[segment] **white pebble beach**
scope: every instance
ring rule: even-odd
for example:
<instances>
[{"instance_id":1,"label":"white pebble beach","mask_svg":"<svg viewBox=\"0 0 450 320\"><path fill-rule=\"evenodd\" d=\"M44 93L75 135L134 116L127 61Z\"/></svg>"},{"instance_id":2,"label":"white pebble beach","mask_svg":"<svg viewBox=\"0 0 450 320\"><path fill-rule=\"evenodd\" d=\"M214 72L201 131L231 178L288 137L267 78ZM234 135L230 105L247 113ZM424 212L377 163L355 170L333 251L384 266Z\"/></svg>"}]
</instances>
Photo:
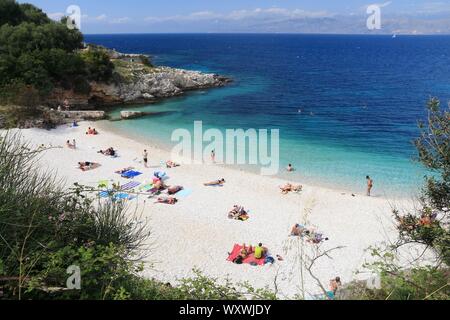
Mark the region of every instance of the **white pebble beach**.
<instances>
[{"instance_id":1,"label":"white pebble beach","mask_svg":"<svg viewBox=\"0 0 450 320\"><path fill-rule=\"evenodd\" d=\"M317 294L321 292L316 282L303 267L299 257L313 255L318 246L289 236L292 226L296 223L305 223L316 228L330 239L320 246L321 252L336 247L342 247L319 259L312 268L314 275L327 287L330 279L339 275L344 283L366 275L354 275L371 255L367 250L370 246L394 239L397 235L392 214L392 205L404 207L412 205L410 199L389 199L383 196L381 190L374 189L374 197L366 197L364 189L352 192L324 188L319 186L303 185L302 193L282 195L279 187L288 181L209 163L201 165L184 165L171 169L161 168L161 161L172 160L168 152L155 147L150 140L145 144L106 130L106 126L83 121L77 129L63 126L53 130L31 129L20 130L23 138L35 146L43 145L64 146L44 151L40 161L42 167L51 169L69 186L76 182L96 187L99 180L112 180L124 184L128 182L114 171L131 166L144 174L134 179L139 182L150 181L155 171L164 170L168 175L167 185L180 185L193 192L189 195L180 199L176 205L155 204L154 200L142 195L129 202L131 215L137 205L151 229L151 247L144 272L144 276L176 284L178 279L192 276L194 267L201 270L204 274L222 279L228 277L234 282L248 281L252 285L259 288L267 286L272 289L277 289L280 297L291 297L302 292L302 288L309 294ZM235 243L256 245L260 242L267 246L276 263L262 266L239 265L226 260ZM234 204L240 204L250 211L250 219L245 222L228 219L227 214ZM100 168L84 172L77 168L78 161L99 162ZM113 147L118 151L119 157L113 159L96 152L101 149ZM222 178L227 181L222 188L206 187L202 183ZM145 168L141 160L144 148L149 152L149 168ZM65 147L65 141L76 139L78 149L74 150ZM96 136L85 135L88 126L97 128L100 134ZM284 261L278 261L276 255L282 256Z\"/></svg>"}]
</instances>

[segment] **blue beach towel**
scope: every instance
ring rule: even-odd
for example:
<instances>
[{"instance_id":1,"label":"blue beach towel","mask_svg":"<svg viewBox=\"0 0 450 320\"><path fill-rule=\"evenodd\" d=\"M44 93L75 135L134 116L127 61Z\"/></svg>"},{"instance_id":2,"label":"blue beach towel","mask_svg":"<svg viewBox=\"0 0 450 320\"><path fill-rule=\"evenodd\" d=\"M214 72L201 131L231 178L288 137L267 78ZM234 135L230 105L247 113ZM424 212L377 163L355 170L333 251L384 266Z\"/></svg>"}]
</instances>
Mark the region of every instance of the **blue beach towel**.
<instances>
[{"instance_id":1,"label":"blue beach towel","mask_svg":"<svg viewBox=\"0 0 450 320\"><path fill-rule=\"evenodd\" d=\"M123 178L127 178L130 179L136 177L140 175L142 175L142 173L140 172L131 170L126 172L121 175Z\"/></svg>"},{"instance_id":2,"label":"blue beach towel","mask_svg":"<svg viewBox=\"0 0 450 320\"><path fill-rule=\"evenodd\" d=\"M133 196L126 193L118 193L114 195L114 199L117 200L132 200L136 198L136 196Z\"/></svg>"},{"instance_id":3,"label":"blue beach towel","mask_svg":"<svg viewBox=\"0 0 450 320\"><path fill-rule=\"evenodd\" d=\"M159 179L161 179L165 177L166 176L166 172L158 171L156 172L154 172L154 176Z\"/></svg>"},{"instance_id":4,"label":"blue beach towel","mask_svg":"<svg viewBox=\"0 0 450 320\"><path fill-rule=\"evenodd\" d=\"M99 196L103 198L105 198L109 197L111 191L103 191L99 193Z\"/></svg>"},{"instance_id":5,"label":"blue beach towel","mask_svg":"<svg viewBox=\"0 0 450 320\"><path fill-rule=\"evenodd\" d=\"M267 256L266 258L265 256L265 259L264 263L267 264L269 263L272 264L276 261L275 260L273 257L269 256Z\"/></svg>"},{"instance_id":6,"label":"blue beach towel","mask_svg":"<svg viewBox=\"0 0 450 320\"><path fill-rule=\"evenodd\" d=\"M177 193L176 194L177 197L184 198L188 196L192 193L192 190L188 189L184 189L182 190Z\"/></svg>"}]
</instances>

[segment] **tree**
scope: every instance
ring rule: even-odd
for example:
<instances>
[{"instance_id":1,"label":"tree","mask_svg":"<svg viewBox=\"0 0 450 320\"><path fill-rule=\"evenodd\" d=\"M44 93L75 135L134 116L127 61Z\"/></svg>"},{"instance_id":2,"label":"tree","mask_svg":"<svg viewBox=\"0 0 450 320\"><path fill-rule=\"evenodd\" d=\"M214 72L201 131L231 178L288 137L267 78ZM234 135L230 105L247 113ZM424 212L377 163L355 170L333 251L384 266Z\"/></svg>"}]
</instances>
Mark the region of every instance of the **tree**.
<instances>
[{"instance_id":1,"label":"tree","mask_svg":"<svg viewBox=\"0 0 450 320\"><path fill-rule=\"evenodd\" d=\"M80 79L87 76L86 66L77 51L82 47L83 35L77 30L71 30L63 23L52 21L39 9L29 4L18 4L14 1L8 0L0 0L0 8L2 13L0 23L0 90L5 91L15 83L21 83L38 90L42 97L47 96L55 86L60 86L66 89L74 89L78 92L88 92L86 82Z\"/></svg>"},{"instance_id":2,"label":"tree","mask_svg":"<svg viewBox=\"0 0 450 320\"><path fill-rule=\"evenodd\" d=\"M86 64L88 75L90 80L97 81L103 81L108 82L112 77L114 68L114 64L110 60L109 56L105 50L99 49L92 49L82 53L81 55Z\"/></svg>"},{"instance_id":3,"label":"tree","mask_svg":"<svg viewBox=\"0 0 450 320\"><path fill-rule=\"evenodd\" d=\"M439 99L433 98L428 102L428 118L426 123L420 121L421 137L414 142L418 150L421 163L433 171L436 175L427 178L427 182L422 199L427 205L434 209L439 210L450 207L450 109L442 110Z\"/></svg>"},{"instance_id":4,"label":"tree","mask_svg":"<svg viewBox=\"0 0 450 320\"><path fill-rule=\"evenodd\" d=\"M23 21L25 17L22 10L21 9L19 4L18 4L13 0L0 0L0 13L1 11L0 20L0 26L5 24L16 25Z\"/></svg>"},{"instance_id":5,"label":"tree","mask_svg":"<svg viewBox=\"0 0 450 320\"><path fill-rule=\"evenodd\" d=\"M448 266L450 265L450 235L448 227L444 224L448 218L450 202L450 109L444 110L441 109L440 102L437 98L431 98L427 106L428 116L426 123L419 121L419 127L421 131L420 137L415 142L418 152L418 156L419 160L423 165L431 170L433 175L425 177L426 183L421 196L421 208L417 212L409 213L404 215L394 212L397 219L401 240L411 242L416 242L424 244L432 249L438 255L439 259Z\"/></svg>"}]
</instances>

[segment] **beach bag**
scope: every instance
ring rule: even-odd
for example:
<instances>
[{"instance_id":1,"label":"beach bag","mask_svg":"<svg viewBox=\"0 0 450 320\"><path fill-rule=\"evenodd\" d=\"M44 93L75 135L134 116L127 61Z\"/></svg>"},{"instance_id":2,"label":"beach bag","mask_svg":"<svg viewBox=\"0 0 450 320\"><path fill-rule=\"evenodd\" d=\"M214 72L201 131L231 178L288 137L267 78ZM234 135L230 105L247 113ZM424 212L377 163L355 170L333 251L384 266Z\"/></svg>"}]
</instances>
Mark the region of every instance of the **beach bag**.
<instances>
[{"instance_id":1,"label":"beach bag","mask_svg":"<svg viewBox=\"0 0 450 320\"><path fill-rule=\"evenodd\" d=\"M265 258L265 262L263 263L267 264L269 263L273 264L275 261L273 257L269 256L268 256Z\"/></svg>"},{"instance_id":2,"label":"beach bag","mask_svg":"<svg viewBox=\"0 0 450 320\"><path fill-rule=\"evenodd\" d=\"M239 256L235 258L233 262L233 263L237 264L241 264L243 263L243 259L242 256Z\"/></svg>"}]
</instances>

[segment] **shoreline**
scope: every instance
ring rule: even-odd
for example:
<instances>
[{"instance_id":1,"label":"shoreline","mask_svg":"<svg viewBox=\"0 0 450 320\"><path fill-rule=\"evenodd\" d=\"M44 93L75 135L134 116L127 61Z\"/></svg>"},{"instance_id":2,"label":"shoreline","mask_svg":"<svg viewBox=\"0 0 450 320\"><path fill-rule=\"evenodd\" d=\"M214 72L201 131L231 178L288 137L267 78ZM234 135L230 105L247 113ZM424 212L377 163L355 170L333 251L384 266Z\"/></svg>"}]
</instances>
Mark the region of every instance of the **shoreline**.
<instances>
[{"instance_id":1,"label":"shoreline","mask_svg":"<svg viewBox=\"0 0 450 320\"><path fill-rule=\"evenodd\" d=\"M282 171L284 167L281 164L278 174L271 176L265 176L269 179L274 179L279 181L295 183L310 187L324 189L340 193L353 194L357 196L365 196L365 189L356 190L348 186L347 187L337 184L333 184L325 182L320 182L316 179L315 181L309 181L305 183L301 181L301 177L296 177L295 174L289 179L290 173ZM131 134L117 128L108 127L110 120L107 119L96 122L92 125L114 134L122 136L128 139L136 141L142 144L147 144L170 155L170 146L158 139L153 139L141 136L137 134ZM415 199L417 193L410 191L399 193L392 193L388 196L386 191L377 191L376 186L372 198L378 198L391 201ZM259 175L258 171L260 167L251 168L247 165L234 165L216 164L216 166L226 169L235 171L244 172L254 175ZM132 120L120 120L123 121L134 121Z\"/></svg>"},{"instance_id":2,"label":"shoreline","mask_svg":"<svg viewBox=\"0 0 450 320\"><path fill-rule=\"evenodd\" d=\"M293 297L302 286L309 294L320 293L314 280L306 275L302 284L298 255L300 251L305 255L314 255L318 248L314 245L289 236L291 227L296 223L303 223L317 229L331 239L320 246L320 251L339 246L344 248L332 254L333 260L326 259L318 261L314 271L316 276L327 286L329 280L339 275L345 283L355 279L355 273L370 256L366 251L367 247L394 239L397 235L391 213L391 206L394 202L403 209L412 205L407 199L388 199L380 197L353 196L335 190L306 185L300 194L282 195L278 187L287 180L264 176L211 164L198 165L187 165L172 169L163 169L169 176L168 185L181 185L190 190L192 194L181 198L175 206L155 204L144 196L130 202L130 207L141 210L153 233L151 241L152 246L143 275L177 285L178 279L193 276L193 269L197 268L207 275L221 279L229 278L234 282L248 281L257 288L273 287L276 277L280 296ZM82 184L94 186L101 180L130 182L113 173L117 169L132 166L145 174L134 179L139 182L149 181L154 171L162 170L159 162L169 160L167 152L150 145L117 134L95 123L82 122L78 128L63 126L51 131L36 129L20 130L24 138L37 146L41 144L64 145L66 140L76 139L78 150L52 149L42 154L41 165L45 168L54 171L68 185L78 182ZM285 260L260 267L233 264L225 259L235 244L250 244L255 245L260 242L269 247L272 256L281 255ZM244 222L227 219L227 213L237 203L249 210L250 219ZM99 162L101 166L95 170L83 172L76 168L77 161ZM227 182L223 188L206 188L202 183L224 177ZM118 150L119 157L114 159L100 155L97 151L111 146ZM148 149L150 168L145 168L140 160L143 149ZM86 136L85 129L90 126L98 128L99 136Z\"/></svg>"}]
</instances>

